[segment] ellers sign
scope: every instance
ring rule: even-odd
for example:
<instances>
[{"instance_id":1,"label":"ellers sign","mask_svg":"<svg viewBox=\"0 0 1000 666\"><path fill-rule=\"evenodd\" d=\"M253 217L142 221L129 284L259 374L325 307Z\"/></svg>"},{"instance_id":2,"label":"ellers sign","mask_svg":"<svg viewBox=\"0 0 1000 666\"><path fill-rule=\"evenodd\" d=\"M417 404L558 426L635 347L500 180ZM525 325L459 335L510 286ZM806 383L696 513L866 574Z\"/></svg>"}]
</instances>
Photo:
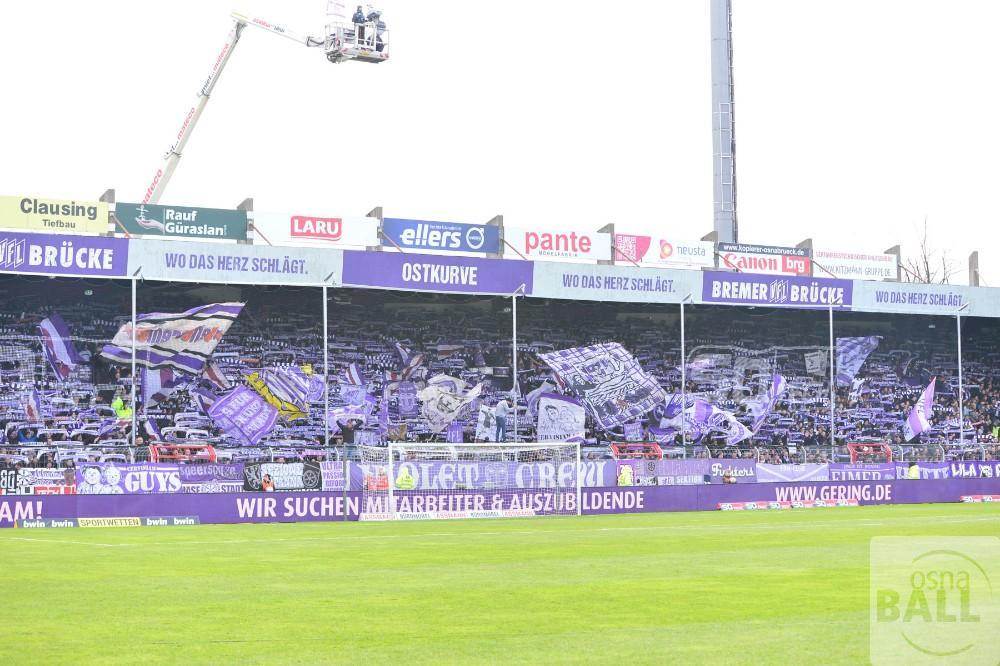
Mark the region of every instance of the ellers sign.
<instances>
[{"instance_id":1,"label":"ellers sign","mask_svg":"<svg viewBox=\"0 0 1000 666\"><path fill-rule=\"evenodd\" d=\"M386 247L397 247L403 250L423 250L435 252L455 252L496 254L500 251L499 228L494 225L478 225L393 218L384 218L382 226L383 235L382 245Z\"/></svg>"},{"instance_id":2,"label":"ellers sign","mask_svg":"<svg viewBox=\"0 0 1000 666\"><path fill-rule=\"evenodd\" d=\"M290 213L255 212L252 224L256 237L255 241L281 245L322 247L337 246L364 248L379 245L378 236L378 219L367 217L340 217Z\"/></svg>"}]
</instances>

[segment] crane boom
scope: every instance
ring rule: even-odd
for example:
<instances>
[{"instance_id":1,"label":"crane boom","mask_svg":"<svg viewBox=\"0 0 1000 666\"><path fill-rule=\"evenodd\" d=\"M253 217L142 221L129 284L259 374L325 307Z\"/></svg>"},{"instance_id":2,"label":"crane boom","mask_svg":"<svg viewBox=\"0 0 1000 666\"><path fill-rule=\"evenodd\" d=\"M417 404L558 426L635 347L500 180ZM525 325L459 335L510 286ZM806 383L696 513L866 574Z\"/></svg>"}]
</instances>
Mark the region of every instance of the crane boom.
<instances>
[{"instance_id":1,"label":"crane boom","mask_svg":"<svg viewBox=\"0 0 1000 666\"><path fill-rule=\"evenodd\" d=\"M386 46L388 34L378 12L373 12L361 26L346 23L342 20L327 26L325 36L319 38L297 33L266 20L233 12L232 16L234 23L223 47L217 56L208 77L200 89L193 105L186 115L176 136L175 141L163 157L163 163L157 170L143 197L142 203L158 203L172 176L177 167L186 145L210 98L212 92L232 54L245 27L250 25L309 47L324 47L328 61L335 63L350 60L375 63L384 62L389 56ZM333 15L338 19L344 19L342 2L334 2L338 11ZM367 28L367 38L361 35Z\"/></svg>"}]
</instances>

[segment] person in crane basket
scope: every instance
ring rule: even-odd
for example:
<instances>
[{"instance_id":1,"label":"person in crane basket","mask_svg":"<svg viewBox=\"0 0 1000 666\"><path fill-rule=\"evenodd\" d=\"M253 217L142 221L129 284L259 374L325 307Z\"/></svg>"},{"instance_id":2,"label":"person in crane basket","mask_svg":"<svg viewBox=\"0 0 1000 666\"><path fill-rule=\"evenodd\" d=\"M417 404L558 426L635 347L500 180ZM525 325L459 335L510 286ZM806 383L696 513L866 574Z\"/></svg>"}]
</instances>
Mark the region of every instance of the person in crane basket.
<instances>
[{"instance_id":1,"label":"person in crane basket","mask_svg":"<svg viewBox=\"0 0 1000 666\"><path fill-rule=\"evenodd\" d=\"M353 16L352 21L355 26L357 38L358 42L364 39L364 33L365 15L361 5L358 5L356 11Z\"/></svg>"},{"instance_id":2,"label":"person in crane basket","mask_svg":"<svg viewBox=\"0 0 1000 666\"><path fill-rule=\"evenodd\" d=\"M381 19L381 12L374 10L367 15L367 22L375 27L375 37L376 51L381 52L384 47L382 36L385 30L385 23Z\"/></svg>"}]
</instances>

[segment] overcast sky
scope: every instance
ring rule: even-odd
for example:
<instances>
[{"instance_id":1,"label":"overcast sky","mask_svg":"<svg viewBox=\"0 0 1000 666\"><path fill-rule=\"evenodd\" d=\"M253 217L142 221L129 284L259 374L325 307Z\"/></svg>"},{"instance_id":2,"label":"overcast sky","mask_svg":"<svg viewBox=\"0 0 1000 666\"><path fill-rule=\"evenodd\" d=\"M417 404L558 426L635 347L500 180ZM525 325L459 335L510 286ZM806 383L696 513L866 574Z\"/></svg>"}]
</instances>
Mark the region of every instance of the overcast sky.
<instances>
[{"instance_id":1,"label":"overcast sky","mask_svg":"<svg viewBox=\"0 0 1000 666\"><path fill-rule=\"evenodd\" d=\"M697 238L713 229L708 0L483 2L388 0L382 6L390 30L392 58L386 64L328 64L321 52L248 27L162 200L166 203L231 207L253 195L257 209L359 215L381 204L387 216L478 222L502 212L508 225L593 230L609 222L684 239ZM926 215L933 248L950 253L959 271L953 282L966 283L968 252L979 248L984 283L1000 286L998 214L992 202L997 178L995 130L998 2L987 0L813 0L733 0L740 241L790 245L811 236L817 248L879 252L899 242L911 253ZM0 4L0 58L5 86L0 193L93 199L112 186L122 201L139 201L230 30L229 10L238 9L303 32L322 34L325 0L173 0L164 3L118 0L36 0Z\"/></svg>"}]
</instances>

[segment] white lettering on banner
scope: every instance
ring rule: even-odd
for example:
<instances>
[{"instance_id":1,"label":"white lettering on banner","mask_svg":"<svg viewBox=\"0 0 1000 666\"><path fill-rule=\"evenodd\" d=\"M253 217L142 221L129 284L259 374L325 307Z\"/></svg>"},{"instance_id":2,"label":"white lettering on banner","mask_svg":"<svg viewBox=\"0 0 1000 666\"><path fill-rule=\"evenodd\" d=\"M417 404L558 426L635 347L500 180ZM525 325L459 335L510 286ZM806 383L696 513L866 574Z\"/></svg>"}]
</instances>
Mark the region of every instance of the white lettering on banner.
<instances>
[{"instance_id":1,"label":"white lettering on banner","mask_svg":"<svg viewBox=\"0 0 1000 666\"><path fill-rule=\"evenodd\" d=\"M510 467L482 465L474 463L459 463L441 462L417 463L405 462L400 464L400 468L404 468L416 479L418 488L429 490L451 490L461 487L480 487L487 484L507 485L512 484L519 488L548 487L568 488L574 486L574 472L575 462L565 462L558 465L551 463L525 463ZM583 487L597 487L605 484L606 461L589 461L580 463L580 480ZM366 474L371 472L362 466Z\"/></svg>"},{"instance_id":2,"label":"white lettering on banner","mask_svg":"<svg viewBox=\"0 0 1000 666\"><path fill-rule=\"evenodd\" d=\"M836 305L843 304L845 295L842 287L821 286L817 281L807 285L789 284L785 281L778 280L769 284L753 282L716 280L711 283L711 294L713 299L719 299L748 302L818 304Z\"/></svg>"},{"instance_id":3,"label":"white lettering on banner","mask_svg":"<svg viewBox=\"0 0 1000 666\"><path fill-rule=\"evenodd\" d=\"M402 267L402 279L406 282L419 282L449 285L478 286L478 266L458 266L403 262Z\"/></svg>"},{"instance_id":4,"label":"white lettering on banner","mask_svg":"<svg viewBox=\"0 0 1000 666\"><path fill-rule=\"evenodd\" d=\"M316 218L300 216L292 216L291 221L290 235L294 238L309 238L336 241L341 239L343 227L342 218Z\"/></svg>"},{"instance_id":5,"label":"white lettering on banner","mask_svg":"<svg viewBox=\"0 0 1000 666\"><path fill-rule=\"evenodd\" d=\"M167 472L150 471L148 472L129 472L124 476L123 485L126 491L130 493L172 493L179 492L181 488L181 481L178 471Z\"/></svg>"},{"instance_id":6,"label":"white lettering on banner","mask_svg":"<svg viewBox=\"0 0 1000 666\"><path fill-rule=\"evenodd\" d=\"M28 254L28 267L55 267L100 270L112 270L114 253L113 249L91 248L82 248L74 249L72 241L63 241L59 247L48 245L42 246L33 244L29 245Z\"/></svg>"},{"instance_id":7,"label":"white lettering on banner","mask_svg":"<svg viewBox=\"0 0 1000 666\"><path fill-rule=\"evenodd\" d=\"M0 524L9 523L14 523L20 520L42 519L42 507L43 505L41 500L34 500L32 501L0 502Z\"/></svg>"}]
</instances>

